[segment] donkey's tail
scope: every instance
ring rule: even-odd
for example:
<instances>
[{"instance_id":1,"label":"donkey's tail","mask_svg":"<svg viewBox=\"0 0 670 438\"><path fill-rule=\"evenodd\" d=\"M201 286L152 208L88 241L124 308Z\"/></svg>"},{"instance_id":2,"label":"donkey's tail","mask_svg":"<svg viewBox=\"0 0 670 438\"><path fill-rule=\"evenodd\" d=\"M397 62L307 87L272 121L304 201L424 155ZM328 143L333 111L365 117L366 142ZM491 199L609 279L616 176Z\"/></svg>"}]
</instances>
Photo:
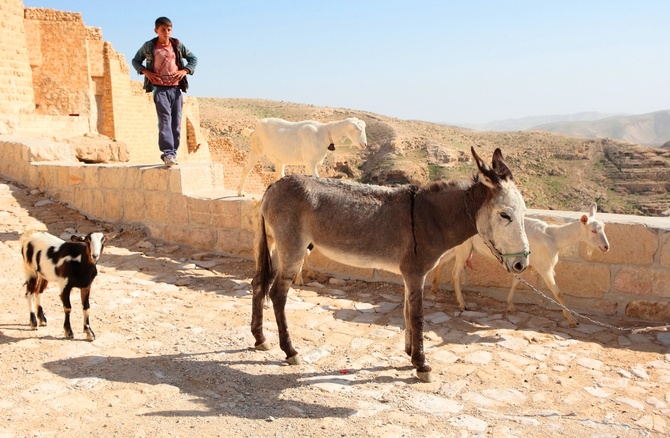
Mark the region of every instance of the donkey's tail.
<instances>
[{"instance_id":1,"label":"donkey's tail","mask_svg":"<svg viewBox=\"0 0 670 438\"><path fill-rule=\"evenodd\" d=\"M256 234L259 236L256 242L256 272L259 276L261 292L262 297L267 298L269 290L270 283L272 279L272 260L269 249L264 217L260 214L260 233Z\"/></svg>"}]
</instances>

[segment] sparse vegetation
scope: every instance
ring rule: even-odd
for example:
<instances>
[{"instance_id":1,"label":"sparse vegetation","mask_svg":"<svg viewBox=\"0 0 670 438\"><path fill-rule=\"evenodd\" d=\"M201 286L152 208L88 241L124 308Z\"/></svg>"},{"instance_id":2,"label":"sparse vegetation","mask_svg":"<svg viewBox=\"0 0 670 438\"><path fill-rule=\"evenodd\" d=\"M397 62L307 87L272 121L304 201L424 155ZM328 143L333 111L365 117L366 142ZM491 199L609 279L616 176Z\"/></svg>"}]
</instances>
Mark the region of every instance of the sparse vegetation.
<instances>
[{"instance_id":1,"label":"sparse vegetation","mask_svg":"<svg viewBox=\"0 0 670 438\"><path fill-rule=\"evenodd\" d=\"M496 147L500 147L516 178L529 208L581 211L595 199L602 212L648 215L657 215L670 208L670 197L667 192L670 181L670 151L661 148L645 147L611 139L589 139L539 131L481 132L425 122L402 120L362 111L253 99L200 99L201 124L214 137L230 137L236 151L243 157L250 144L238 135L241 129L254 126L257 119L270 116L294 121L311 119L324 122L356 116L367 123L368 148L364 150L354 147L342 147L327 156L321 173L325 176L352 176L360 182L380 184L424 183L438 179L468 179L474 172L470 151L471 146L488 161ZM653 168L653 174L644 171Z\"/></svg>"}]
</instances>

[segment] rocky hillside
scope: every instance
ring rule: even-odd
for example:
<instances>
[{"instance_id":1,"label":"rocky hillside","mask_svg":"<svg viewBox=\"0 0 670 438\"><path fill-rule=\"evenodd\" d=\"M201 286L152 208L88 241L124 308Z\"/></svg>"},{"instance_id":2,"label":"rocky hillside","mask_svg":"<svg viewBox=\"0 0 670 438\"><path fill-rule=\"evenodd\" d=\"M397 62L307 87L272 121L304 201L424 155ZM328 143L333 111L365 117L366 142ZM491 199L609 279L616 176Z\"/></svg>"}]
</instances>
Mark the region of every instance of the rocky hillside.
<instances>
[{"instance_id":1,"label":"rocky hillside","mask_svg":"<svg viewBox=\"0 0 670 438\"><path fill-rule=\"evenodd\" d=\"M351 178L368 183L385 184L422 183L437 179L467 179L474 171L470 150L472 146L488 162L495 147L500 147L516 178L530 208L582 211L591 201L596 201L603 212L649 215L656 216L670 209L670 151L662 148L645 147L609 139L590 139L536 131L498 132L481 132L426 122L401 120L369 112L255 99L226 99L200 98L201 126L209 132L212 148L223 145L236 156L235 162L243 164L250 141L239 133L244 127L253 127L258 118L277 117L294 121L310 119L326 122L351 117L358 117L367 123L368 146L364 151L355 146L341 147L327 156L321 173L326 176Z\"/></svg>"}]
</instances>

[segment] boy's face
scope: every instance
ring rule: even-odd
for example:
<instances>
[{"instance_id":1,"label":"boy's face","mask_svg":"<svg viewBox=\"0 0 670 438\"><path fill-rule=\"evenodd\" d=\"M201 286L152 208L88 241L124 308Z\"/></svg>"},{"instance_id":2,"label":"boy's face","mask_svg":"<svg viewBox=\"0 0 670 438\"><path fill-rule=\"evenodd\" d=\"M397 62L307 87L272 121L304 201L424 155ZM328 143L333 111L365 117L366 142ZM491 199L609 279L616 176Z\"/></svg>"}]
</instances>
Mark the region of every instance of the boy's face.
<instances>
[{"instance_id":1,"label":"boy's face","mask_svg":"<svg viewBox=\"0 0 670 438\"><path fill-rule=\"evenodd\" d=\"M172 26L168 25L160 25L159 27L155 29L155 32L162 41L168 40L170 38L172 30Z\"/></svg>"}]
</instances>

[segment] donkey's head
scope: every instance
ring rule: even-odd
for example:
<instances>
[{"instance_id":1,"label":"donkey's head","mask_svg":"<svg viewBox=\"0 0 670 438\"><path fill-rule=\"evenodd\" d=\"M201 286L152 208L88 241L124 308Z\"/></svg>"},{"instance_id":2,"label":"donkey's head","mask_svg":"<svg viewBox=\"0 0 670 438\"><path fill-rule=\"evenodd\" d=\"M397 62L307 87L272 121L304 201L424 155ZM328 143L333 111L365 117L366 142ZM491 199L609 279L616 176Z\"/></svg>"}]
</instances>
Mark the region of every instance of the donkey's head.
<instances>
[{"instance_id":1,"label":"donkey's head","mask_svg":"<svg viewBox=\"0 0 670 438\"><path fill-rule=\"evenodd\" d=\"M585 242L589 247L594 249L597 248L604 252L609 251L610 247L605 231L605 227L604 223L596 218L597 206L595 202L591 204L589 211L589 215L582 215L580 219L582 225L581 241Z\"/></svg>"},{"instance_id":2,"label":"donkey's head","mask_svg":"<svg viewBox=\"0 0 670 438\"><path fill-rule=\"evenodd\" d=\"M529 246L524 227L524 216L526 207L522 197L514 182L512 173L504 162L500 149L496 149L493 156L491 168L485 164L472 147L471 151L479 170L479 180L487 189L486 199L477 213L476 222L478 233L496 257L510 273L519 273L525 270L529 262Z\"/></svg>"}]
</instances>

